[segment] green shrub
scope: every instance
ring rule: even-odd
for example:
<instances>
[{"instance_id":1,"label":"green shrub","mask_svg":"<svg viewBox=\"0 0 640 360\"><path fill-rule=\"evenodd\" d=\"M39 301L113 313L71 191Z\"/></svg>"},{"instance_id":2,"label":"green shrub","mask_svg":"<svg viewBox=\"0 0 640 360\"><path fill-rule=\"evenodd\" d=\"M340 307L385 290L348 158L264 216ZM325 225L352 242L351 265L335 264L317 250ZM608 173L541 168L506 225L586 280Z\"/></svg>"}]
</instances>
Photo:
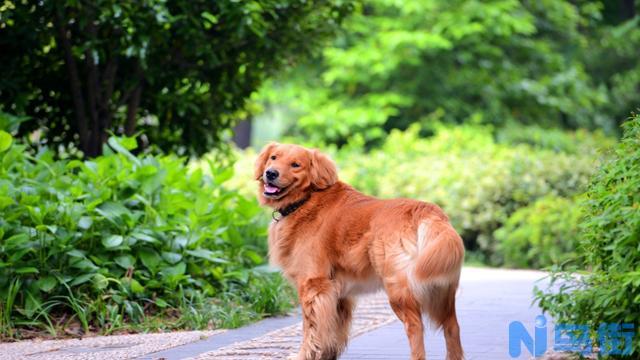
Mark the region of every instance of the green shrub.
<instances>
[{"instance_id":1,"label":"green shrub","mask_svg":"<svg viewBox=\"0 0 640 360\"><path fill-rule=\"evenodd\" d=\"M540 199L528 206L521 208L513 213L502 227L495 231L494 236L498 244L498 254L504 258L499 262L509 267L528 268L540 268L562 263L575 257L575 249L578 239L578 222L580 213L577 204L571 199L555 196L548 196Z\"/></svg>"},{"instance_id":2,"label":"green shrub","mask_svg":"<svg viewBox=\"0 0 640 360\"><path fill-rule=\"evenodd\" d=\"M576 324L587 324L596 330L601 323L635 323L637 333L640 319L640 205L640 117L637 116L624 124L624 135L622 141L615 147L615 157L602 166L588 188L586 199L582 205L584 216L581 222L581 234L578 251L582 256L576 265L563 269L559 268L552 274L552 285L546 292L538 291L537 298L541 306L561 321ZM633 343L635 359L640 352L640 336L636 333ZM587 274L575 275L582 269L588 269Z\"/></svg>"},{"instance_id":3,"label":"green shrub","mask_svg":"<svg viewBox=\"0 0 640 360\"><path fill-rule=\"evenodd\" d=\"M554 128L544 128L537 126L524 126L511 124L496 131L496 138L499 143L514 145L525 144L535 148L551 150L557 152L561 152L573 154L579 154L592 153L599 148L609 148L613 146L615 142L614 138L605 136L601 131L590 132L584 129L580 129L575 131L570 131Z\"/></svg>"},{"instance_id":4,"label":"green shrub","mask_svg":"<svg viewBox=\"0 0 640 360\"><path fill-rule=\"evenodd\" d=\"M433 202L443 207L462 236L468 249L481 251L490 263L499 264L501 258L497 252L494 231L503 225L515 211L526 206L547 195L571 197L581 191L594 171L598 157L595 151L573 154L532 147L527 145L512 145L496 143L491 128L475 125L465 125L452 128L438 128L434 137L426 139L418 137L420 129L414 126L403 132L395 131L390 134L382 148L366 153L339 151L337 161L341 168L341 177L366 193L384 197L408 197Z\"/></svg>"},{"instance_id":5,"label":"green shrub","mask_svg":"<svg viewBox=\"0 0 640 360\"><path fill-rule=\"evenodd\" d=\"M339 168L340 178L365 193L385 198L406 197L433 202L443 207L464 239L468 250L480 250L479 256L494 264L501 264L502 257L498 252L494 231L507 222L511 214L545 196L556 196L570 198L581 192L596 169L599 157L598 146L607 146L613 141L600 135L586 132L569 133L559 132L555 136L565 147L552 149L534 144L522 144L514 140L496 141L496 131L487 126L469 124L453 127L434 127L435 135L428 138L420 137L423 130L416 124L403 131L393 130L380 147L369 151L363 150L364 139L354 136L353 141L339 150L323 148L334 157ZM257 189L252 174L255 151L242 153L236 165L236 176L229 182L242 193L253 195ZM564 151L571 141L575 142L572 148L580 151Z\"/></svg>"},{"instance_id":6,"label":"green shrub","mask_svg":"<svg viewBox=\"0 0 640 360\"><path fill-rule=\"evenodd\" d=\"M90 161L54 160L52 151L43 151L32 157L20 144L6 145L12 137L1 131L0 151L0 336L20 336L13 331L15 325L45 327L52 333L56 332L56 321L62 313L73 314L71 321L79 321L84 331L111 332L127 322L140 323L157 314L177 314L184 327L238 326L242 320L221 318L222 309L234 309L246 318L255 318L266 314L280 312L292 303L278 275L251 269L263 263L266 229L256 202L222 186L232 174L232 170L209 162L209 177L200 169L188 170L185 159L174 156L133 156L128 149L135 146L135 139L109 139L109 145L116 151L105 150L105 154ZM198 319L182 317L201 312Z\"/></svg>"}]
</instances>

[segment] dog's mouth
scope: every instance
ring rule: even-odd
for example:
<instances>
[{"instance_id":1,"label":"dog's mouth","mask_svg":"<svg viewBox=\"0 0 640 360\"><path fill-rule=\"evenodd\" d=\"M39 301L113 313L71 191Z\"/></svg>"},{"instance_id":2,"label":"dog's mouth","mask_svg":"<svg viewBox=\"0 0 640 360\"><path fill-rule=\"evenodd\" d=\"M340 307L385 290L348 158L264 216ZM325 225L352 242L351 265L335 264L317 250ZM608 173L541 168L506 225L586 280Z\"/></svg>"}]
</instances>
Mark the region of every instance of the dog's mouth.
<instances>
[{"instance_id":1,"label":"dog's mouth","mask_svg":"<svg viewBox=\"0 0 640 360\"><path fill-rule=\"evenodd\" d=\"M282 197L284 194L287 188L285 187L281 187L274 184L273 183L265 182L264 185L264 190L263 194L267 197L276 198Z\"/></svg>"}]
</instances>

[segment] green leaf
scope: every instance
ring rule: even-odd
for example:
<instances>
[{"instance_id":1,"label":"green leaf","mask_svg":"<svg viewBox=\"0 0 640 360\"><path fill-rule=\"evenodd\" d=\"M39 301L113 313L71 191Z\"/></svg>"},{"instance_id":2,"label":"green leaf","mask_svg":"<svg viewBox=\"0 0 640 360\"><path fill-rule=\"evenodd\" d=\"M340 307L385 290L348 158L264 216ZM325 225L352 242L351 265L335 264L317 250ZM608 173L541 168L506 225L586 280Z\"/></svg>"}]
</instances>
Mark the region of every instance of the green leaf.
<instances>
[{"instance_id":1,"label":"green leaf","mask_svg":"<svg viewBox=\"0 0 640 360\"><path fill-rule=\"evenodd\" d=\"M37 281L36 284L39 289L44 292L49 292L54 289L58 282L56 278L53 276L48 276L43 278L42 278Z\"/></svg>"},{"instance_id":2,"label":"green leaf","mask_svg":"<svg viewBox=\"0 0 640 360\"><path fill-rule=\"evenodd\" d=\"M91 260L84 257L82 258L74 258L70 260L70 264L73 268L74 267L83 271L94 271L98 269L98 268Z\"/></svg>"},{"instance_id":3,"label":"green leaf","mask_svg":"<svg viewBox=\"0 0 640 360\"><path fill-rule=\"evenodd\" d=\"M95 209L99 214L112 221L116 219L129 212L129 209L120 203L114 202L105 202Z\"/></svg>"},{"instance_id":4,"label":"green leaf","mask_svg":"<svg viewBox=\"0 0 640 360\"><path fill-rule=\"evenodd\" d=\"M126 156L130 161L139 166L140 164L140 160L127 149L127 147L122 144L120 139L116 138L118 137L110 137L107 142L116 152Z\"/></svg>"},{"instance_id":5,"label":"green leaf","mask_svg":"<svg viewBox=\"0 0 640 360\"><path fill-rule=\"evenodd\" d=\"M123 243L124 239L121 235L112 235L110 236L102 239L102 244L107 248L114 248L119 246Z\"/></svg>"},{"instance_id":6,"label":"green leaf","mask_svg":"<svg viewBox=\"0 0 640 360\"><path fill-rule=\"evenodd\" d=\"M92 279L94 287L98 290L102 290L106 288L107 287L109 282L107 278L104 275L100 274L95 274Z\"/></svg>"},{"instance_id":7,"label":"green leaf","mask_svg":"<svg viewBox=\"0 0 640 360\"><path fill-rule=\"evenodd\" d=\"M24 116L17 116L0 111L0 129L9 132L15 132L19 130L19 125L24 122L30 119L30 117Z\"/></svg>"},{"instance_id":8,"label":"green leaf","mask_svg":"<svg viewBox=\"0 0 640 360\"><path fill-rule=\"evenodd\" d=\"M249 258L253 263L258 264L262 263L264 261L263 257L258 254L254 251L250 250L248 250L244 252L243 255Z\"/></svg>"},{"instance_id":9,"label":"green leaf","mask_svg":"<svg viewBox=\"0 0 640 360\"><path fill-rule=\"evenodd\" d=\"M35 274L39 273L39 270L37 268L33 267L22 267L17 269L16 268L16 273L21 274Z\"/></svg>"},{"instance_id":10,"label":"green leaf","mask_svg":"<svg viewBox=\"0 0 640 360\"><path fill-rule=\"evenodd\" d=\"M68 285L73 286L75 286L83 284L91 280L94 276L94 274L84 274L74 278L74 280Z\"/></svg>"},{"instance_id":11,"label":"green leaf","mask_svg":"<svg viewBox=\"0 0 640 360\"><path fill-rule=\"evenodd\" d=\"M182 259L182 255L178 253L170 252L162 252L162 258L166 260L167 262L171 264L175 264L176 263Z\"/></svg>"},{"instance_id":12,"label":"green leaf","mask_svg":"<svg viewBox=\"0 0 640 360\"><path fill-rule=\"evenodd\" d=\"M161 261L161 257L154 250L148 249L142 249L138 252L138 256L141 260L144 266L145 266L150 270L154 271L158 266Z\"/></svg>"},{"instance_id":13,"label":"green leaf","mask_svg":"<svg viewBox=\"0 0 640 360\"><path fill-rule=\"evenodd\" d=\"M206 11L200 15L210 23L213 24L217 24L218 22L218 18L209 12Z\"/></svg>"},{"instance_id":14,"label":"green leaf","mask_svg":"<svg viewBox=\"0 0 640 360\"><path fill-rule=\"evenodd\" d=\"M158 307L163 308L167 307L169 305L166 301L161 298L157 298L156 300L155 298L155 303Z\"/></svg>"},{"instance_id":15,"label":"green leaf","mask_svg":"<svg viewBox=\"0 0 640 360\"><path fill-rule=\"evenodd\" d=\"M87 257L85 255L82 251L75 249L67 252L65 253L69 256L79 258L83 258Z\"/></svg>"},{"instance_id":16,"label":"green leaf","mask_svg":"<svg viewBox=\"0 0 640 360\"><path fill-rule=\"evenodd\" d=\"M145 233L139 232L135 232L131 234L131 237L136 239L142 241L150 243L157 243L160 241L159 240Z\"/></svg>"},{"instance_id":17,"label":"green leaf","mask_svg":"<svg viewBox=\"0 0 640 360\"><path fill-rule=\"evenodd\" d=\"M116 265L117 264L124 269L126 269L133 268L135 263L135 259L133 256L129 255L122 255L115 258Z\"/></svg>"},{"instance_id":18,"label":"green leaf","mask_svg":"<svg viewBox=\"0 0 640 360\"><path fill-rule=\"evenodd\" d=\"M15 204L15 203L14 199L8 196L0 195L0 210L1 210L7 207L7 206Z\"/></svg>"},{"instance_id":19,"label":"green leaf","mask_svg":"<svg viewBox=\"0 0 640 360\"><path fill-rule=\"evenodd\" d=\"M139 146L135 137L128 137L124 136L118 138L119 143L126 149L130 151L135 149Z\"/></svg>"},{"instance_id":20,"label":"green leaf","mask_svg":"<svg viewBox=\"0 0 640 360\"><path fill-rule=\"evenodd\" d=\"M84 230L86 230L90 228L93 222L92 218L87 216L82 216L78 222L78 227Z\"/></svg>"},{"instance_id":21,"label":"green leaf","mask_svg":"<svg viewBox=\"0 0 640 360\"><path fill-rule=\"evenodd\" d=\"M12 250L16 248L20 248L24 246L25 243L29 241L29 235L25 233L20 233L12 236L11 236L5 240L4 241L4 247L5 245L7 250Z\"/></svg>"},{"instance_id":22,"label":"green leaf","mask_svg":"<svg viewBox=\"0 0 640 360\"><path fill-rule=\"evenodd\" d=\"M13 139L11 135L3 130L0 130L0 152L3 152L9 149L12 143Z\"/></svg>"},{"instance_id":23,"label":"green leaf","mask_svg":"<svg viewBox=\"0 0 640 360\"><path fill-rule=\"evenodd\" d=\"M131 279L130 284L131 289L133 293L140 294L144 293L144 287L135 279Z\"/></svg>"},{"instance_id":24,"label":"green leaf","mask_svg":"<svg viewBox=\"0 0 640 360\"><path fill-rule=\"evenodd\" d=\"M215 256L217 254L214 252L209 250L203 249L196 249L194 250L187 250L186 253L192 256L205 259L212 262L219 263L228 263L230 262L226 260Z\"/></svg>"},{"instance_id":25,"label":"green leaf","mask_svg":"<svg viewBox=\"0 0 640 360\"><path fill-rule=\"evenodd\" d=\"M22 259L26 254L33 252L36 250L32 247L26 247L28 248L21 249L14 252L9 256L9 260L11 263L15 263Z\"/></svg>"},{"instance_id":26,"label":"green leaf","mask_svg":"<svg viewBox=\"0 0 640 360\"><path fill-rule=\"evenodd\" d=\"M184 274L186 270L186 266L184 262L181 262L176 265L171 267L167 267L162 270L162 273L166 276L171 276L182 275Z\"/></svg>"},{"instance_id":27,"label":"green leaf","mask_svg":"<svg viewBox=\"0 0 640 360\"><path fill-rule=\"evenodd\" d=\"M180 249L185 248L188 243L188 239L186 237L182 236L176 236L173 240L173 248L176 249Z\"/></svg>"},{"instance_id":28,"label":"green leaf","mask_svg":"<svg viewBox=\"0 0 640 360\"><path fill-rule=\"evenodd\" d=\"M25 314L28 318L32 318L35 313L42 307L42 301L39 296L33 294L29 291L26 292L25 309Z\"/></svg>"}]
</instances>

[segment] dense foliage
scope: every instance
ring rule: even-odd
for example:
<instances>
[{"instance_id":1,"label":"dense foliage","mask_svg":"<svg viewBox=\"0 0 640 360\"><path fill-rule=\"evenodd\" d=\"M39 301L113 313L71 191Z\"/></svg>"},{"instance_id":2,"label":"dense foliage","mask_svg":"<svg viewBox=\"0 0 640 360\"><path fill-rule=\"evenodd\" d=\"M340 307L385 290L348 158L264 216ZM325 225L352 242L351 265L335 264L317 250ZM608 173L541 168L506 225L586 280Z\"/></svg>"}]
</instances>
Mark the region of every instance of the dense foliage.
<instances>
[{"instance_id":1,"label":"dense foliage","mask_svg":"<svg viewBox=\"0 0 640 360\"><path fill-rule=\"evenodd\" d=\"M185 327L236 326L249 319L281 312L291 305L291 294L279 276L254 269L264 261L266 228L256 202L227 189L222 183L231 176L232 169L212 162L208 166L211 177L204 176L202 170L188 171L184 159L174 156L134 156L128 151L136 146L135 140L110 138L109 143L117 152L106 149L106 154L90 161L54 160L51 150L31 156L5 132L0 132L0 336L28 336L28 328L45 328L52 333L75 326L80 327L79 333L95 332L110 333L130 324L149 322L149 315L165 315L164 321L147 326L160 328ZM19 325L22 329L15 334L14 328Z\"/></svg>"},{"instance_id":2,"label":"dense foliage","mask_svg":"<svg viewBox=\"0 0 640 360\"><path fill-rule=\"evenodd\" d=\"M131 135L142 129L150 142L165 149L202 153L219 144L220 134L243 115L245 101L267 76L318 47L319 42L334 32L343 17L352 7L350 1L266 0L237 1L171 0L85 1L48 0L44 1L4 1L0 6L0 110L30 118L21 127L21 135L40 129L43 140L50 144L75 145L90 157L99 154L110 132Z\"/></svg>"},{"instance_id":3,"label":"dense foliage","mask_svg":"<svg viewBox=\"0 0 640 360\"><path fill-rule=\"evenodd\" d=\"M530 205L522 208L513 213L501 228L494 233L495 238L498 244L498 253L503 257L502 262L506 267L533 268L542 268L563 263L574 259L576 255L575 250L578 240L578 220L580 216L579 208L573 200L562 197L550 195L542 198Z\"/></svg>"},{"instance_id":4,"label":"dense foliage","mask_svg":"<svg viewBox=\"0 0 640 360\"><path fill-rule=\"evenodd\" d=\"M435 128L435 135L429 138L420 138L421 128L415 124L405 131L393 130L379 148L365 151L361 143L354 141L332 154L339 168L339 177L365 193L386 198L395 197L406 197L433 202L443 207L464 239L468 250L480 255L483 260L499 265L503 263L503 255L493 231L508 223L514 227L519 220L510 220L512 214L544 197L570 198L581 192L596 168L599 157L598 148L611 146L612 140L598 133L578 132L556 132L554 137L537 137L538 128L523 128L493 131L492 127L468 124L461 126L443 126ZM237 177L231 183L250 195L256 191L250 172L254 155L250 152L236 164ZM513 265L530 267L538 264L532 261ZM523 143L522 133L530 134L527 143Z\"/></svg>"},{"instance_id":5,"label":"dense foliage","mask_svg":"<svg viewBox=\"0 0 640 360\"><path fill-rule=\"evenodd\" d=\"M633 349L636 358L640 350L640 339L637 335L637 325L640 321L640 272L638 268L640 261L640 191L640 123L640 117L636 117L624 124L624 139L616 146L614 157L601 168L591 183L581 207L584 214L582 221L578 252L581 256L574 262L575 266L557 270L552 276L553 284L546 293L538 291L538 299L542 307L560 320L569 323L590 325L592 329L597 329L601 323L636 323L636 334L634 338ZM576 274L578 269L588 269L588 273Z\"/></svg>"},{"instance_id":6,"label":"dense foliage","mask_svg":"<svg viewBox=\"0 0 640 360\"><path fill-rule=\"evenodd\" d=\"M358 132L369 144L378 142L390 128L406 128L410 123L438 120L457 124L472 119L501 126L512 122L569 128L585 127L616 131L617 125L639 103L640 65L637 60L637 50L640 45L640 30L632 1L630 9L617 6L624 1L528 1L524 0L480 1L455 0L401 1L372 0L364 2L345 24L345 29L315 62L301 66L272 84L262 93L262 100L273 113L266 114L268 119L283 119L288 123L287 132L292 135L301 135L318 143L343 143Z\"/></svg>"}]
</instances>

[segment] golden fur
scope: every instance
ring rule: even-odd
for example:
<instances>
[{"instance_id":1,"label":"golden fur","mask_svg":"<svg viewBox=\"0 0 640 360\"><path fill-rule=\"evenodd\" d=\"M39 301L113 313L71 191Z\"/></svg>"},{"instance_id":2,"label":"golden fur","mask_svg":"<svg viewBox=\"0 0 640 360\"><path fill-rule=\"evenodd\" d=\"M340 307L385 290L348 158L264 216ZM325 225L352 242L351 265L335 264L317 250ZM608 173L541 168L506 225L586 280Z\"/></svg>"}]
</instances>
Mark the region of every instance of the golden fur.
<instances>
[{"instance_id":1,"label":"golden fur","mask_svg":"<svg viewBox=\"0 0 640 360\"><path fill-rule=\"evenodd\" d=\"M444 330L448 359L457 360L463 357L455 306L455 296L464 255L463 243L441 209L433 204L407 199L380 200L363 194L337 179L336 167L329 158L317 151L294 145L272 143L266 146L256 160L255 177L259 182L260 203L278 210L303 199L308 200L290 214L271 224L269 231L270 259L297 288L303 313L303 340L297 360L335 359L346 347L355 295L384 288L393 311L404 324L411 348L411 359L425 359L422 312ZM278 173L277 178L267 179L267 170Z\"/></svg>"}]
</instances>

